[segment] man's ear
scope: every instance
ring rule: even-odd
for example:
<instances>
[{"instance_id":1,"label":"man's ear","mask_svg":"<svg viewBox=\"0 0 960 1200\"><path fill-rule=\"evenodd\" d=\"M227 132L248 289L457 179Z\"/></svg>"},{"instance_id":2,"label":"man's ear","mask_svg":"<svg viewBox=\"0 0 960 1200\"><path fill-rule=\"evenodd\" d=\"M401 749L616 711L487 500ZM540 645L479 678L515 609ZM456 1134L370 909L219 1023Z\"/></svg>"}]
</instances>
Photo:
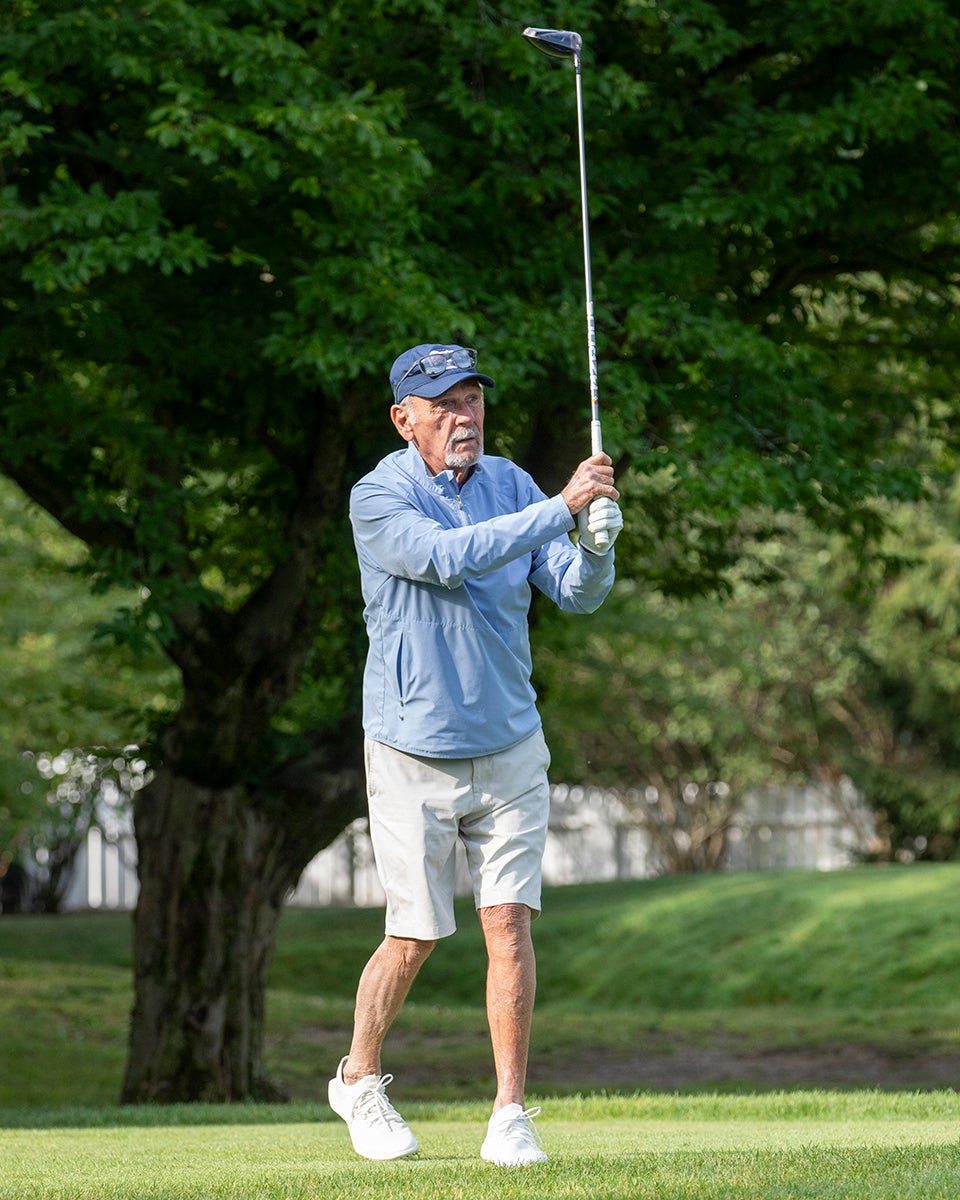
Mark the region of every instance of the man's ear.
<instances>
[{"instance_id":1,"label":"man's ear","mask_svg":"<svg viewBox=\"0 0 960 1200\"><path fill-rule=\"evenodd\" d=\"M404 405L395 403L391 408L390 413L392 421L400 435L404 440L409 442L414 440L414 427L409 409Z\"/></svg>"}]
</instances>

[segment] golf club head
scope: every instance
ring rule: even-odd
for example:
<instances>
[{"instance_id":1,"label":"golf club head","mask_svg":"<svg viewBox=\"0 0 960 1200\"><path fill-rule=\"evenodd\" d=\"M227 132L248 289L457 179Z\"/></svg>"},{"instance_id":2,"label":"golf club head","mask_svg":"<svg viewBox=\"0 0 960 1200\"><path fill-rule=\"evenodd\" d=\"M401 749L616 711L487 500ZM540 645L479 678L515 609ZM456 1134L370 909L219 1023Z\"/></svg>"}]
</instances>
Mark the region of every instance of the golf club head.
<instances>
[{"instance_id":1,"label":"golf club head","mask_svg":"<svg viewBox=\"0 0 960 1200\"><path fill-rule=\"evenodd\" d=\"M548 56L562 59L579 56L582 45L582 39L578 32L528 27L523 30L523 36L540 50Z\"/></svg>"}]
</instances>

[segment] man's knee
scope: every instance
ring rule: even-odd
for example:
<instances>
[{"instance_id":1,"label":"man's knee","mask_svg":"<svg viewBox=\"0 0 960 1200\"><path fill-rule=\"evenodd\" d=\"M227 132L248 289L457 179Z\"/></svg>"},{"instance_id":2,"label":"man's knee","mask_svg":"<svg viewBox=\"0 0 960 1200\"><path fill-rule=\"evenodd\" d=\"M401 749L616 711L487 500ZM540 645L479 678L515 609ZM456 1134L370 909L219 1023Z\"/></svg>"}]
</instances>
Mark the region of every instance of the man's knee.
<instances>
[{"instance_id":1,"label":"man's knee","mask_svg":"<svg viewBox=\"0 0 960 1200\"><path fill-rule=\"evenodd\" d=\"M507 948L526 944L529 938L532 915L531 909L525 904L508 903L480 909L478 913L487 943Z\"/></svg>"},{"instance_id":2,"label":"man's knee","mask_svg":"<svg viewBox=\"0 0 960 1200\"><path fill-rule=\"evenodd\" d=\"M401 972L416 972L429 956L437 944L436 939L428 940L396 937L389 934L384 941L384 948Z\"/></svg>"}]
</instances>

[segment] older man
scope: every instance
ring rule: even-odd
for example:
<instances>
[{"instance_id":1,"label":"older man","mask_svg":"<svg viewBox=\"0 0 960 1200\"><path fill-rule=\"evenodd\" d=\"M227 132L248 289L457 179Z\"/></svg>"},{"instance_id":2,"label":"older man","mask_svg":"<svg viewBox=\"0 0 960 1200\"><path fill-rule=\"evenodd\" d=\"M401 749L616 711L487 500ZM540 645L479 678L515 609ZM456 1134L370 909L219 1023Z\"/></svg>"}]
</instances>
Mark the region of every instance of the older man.
<instances>
[{"instance_id":1,"label":"older man","mask_svg":"<svg viewBox=\"0 0 960 1200\"><path fill-rule=\"evenodd\" d=\"M507 459L484 454L484 389L495 382L477 371L475 350L435 342L416 346L396 358L390 374L393 425L408 446L387 456L352 490L350 512L360 568L369 646L364 679L364 729L370 832L387 903L385 938L369 961L359 981L352 1043L329 1086L330 1105L347 1123L355 1151L373 1160L400 1157L417 1151L417 1139L387 1097L380 1056L384 1040L419 969L439 939L454 933L454 885L457 841L464 847L488 959L486 1000L498 1091L480 1153L488 1162L517 1167L547 1160L524 1095L535 988L535 963L530 926L541 905L541 864L549 815L548 754L530 680L531 660L527 618L533 585L567 611L593 612L614 583L613 543L622 525L611 460L602 453L581 462L560 494L548 498L524 471Z\"/></svg>"}]
</instances>

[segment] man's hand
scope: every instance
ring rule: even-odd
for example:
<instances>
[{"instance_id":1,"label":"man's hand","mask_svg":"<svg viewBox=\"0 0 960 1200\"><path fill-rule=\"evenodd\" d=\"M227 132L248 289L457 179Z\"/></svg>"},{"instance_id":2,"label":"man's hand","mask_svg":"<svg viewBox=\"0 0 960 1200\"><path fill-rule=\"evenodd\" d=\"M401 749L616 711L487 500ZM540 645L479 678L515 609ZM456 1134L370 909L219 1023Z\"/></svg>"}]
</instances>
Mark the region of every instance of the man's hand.
<instances>
[{"instance_id":1,"label":"man's hand","mask_svg":"<svg viewBox=\"0 0 960 1200\"><path fill-rule=\"evenodd\" d=\"M615 502L620 496L614 484L612 461L608 455L601 452L580 463L567 485L561 493L572 515L577 518L580 544L588 552L600 555L608 552L623 525L623 516ZM597 534L606 534L606 538L601 537L602 544L598 544Z\"/></svg>"},{"instance_id":2,"label":"man's hand","mask_svg":"<svg viewBox=\"0 0 960 1200\"><path fill-rule=\"evenodd\" d=\"M570 480L561 493L572 515L576 516L597 497L606 497L615 502L619 497L619 493L614 484L614 473L610 457L604 453L599 453L580 463Z\"/></svg>"},{"instance_id":3,"label":"man's hand","mask_svg":"<svg viewBox=\"0 0 960 1200\"><path fill-rule=\"evenodd\" d=\"M581 510L577 516L580 546L589 553L600 555L608 553L623 526L623 516L621 510L613 500L604 496L593 500L587 508ZM605 533L607 538L601 540L604 544L598 544L597 537L601 533Z\"/></svg>"}]
</instances>

